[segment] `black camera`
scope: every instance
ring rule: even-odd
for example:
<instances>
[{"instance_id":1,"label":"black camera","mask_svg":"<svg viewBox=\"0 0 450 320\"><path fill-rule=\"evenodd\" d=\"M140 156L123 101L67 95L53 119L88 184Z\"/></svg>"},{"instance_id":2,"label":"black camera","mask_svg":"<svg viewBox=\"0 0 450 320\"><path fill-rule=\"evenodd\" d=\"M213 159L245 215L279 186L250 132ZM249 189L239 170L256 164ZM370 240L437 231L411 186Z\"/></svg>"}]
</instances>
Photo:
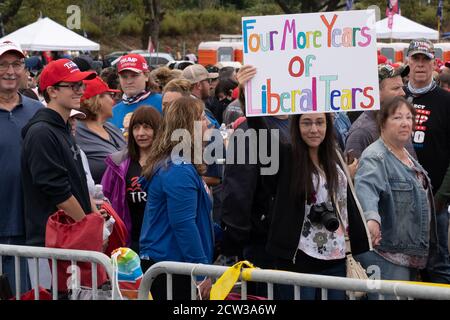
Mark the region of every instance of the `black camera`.
<instances>
[{"instance_id":1,"label":"black camera","mask_svg":"<svg viewBox=\"0 0 450 320\"><path fill-rule=\"evenodd\" d=\"M339 226L339 221L337 218L333 205L329 203L324 202L311 206L309 215L307 216L312 223L323 224L328 231L333 232L337 230Z\"/></svg>"}]
</instances>

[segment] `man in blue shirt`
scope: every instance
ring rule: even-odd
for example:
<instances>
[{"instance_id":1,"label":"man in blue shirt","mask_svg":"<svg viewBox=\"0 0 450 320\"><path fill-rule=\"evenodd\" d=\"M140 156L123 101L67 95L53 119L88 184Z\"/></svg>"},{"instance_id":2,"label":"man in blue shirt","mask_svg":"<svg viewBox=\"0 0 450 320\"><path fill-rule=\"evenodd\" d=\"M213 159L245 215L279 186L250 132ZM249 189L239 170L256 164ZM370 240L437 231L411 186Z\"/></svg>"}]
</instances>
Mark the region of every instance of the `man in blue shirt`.
<instances>
[{"instance_id":1,"label":"man in blue shirt","mask_svg":"<svg viewBox=\"0 0 450 320\"><path fill-rule=\"evenodd\" d=\"M108 121L124 131L127 129L129 120L132 114L139 106L143 105L152 106L162 114L162 98L161 94L151 92L146 89L147 83L149 80L149 71L147 63L144 57L138 54L129 54L121 57L117 65L120 84L124 94L122 101L117 104L113 109L113 117Z\"/></svg>"},{"instance_id":2,"label":"man in blue shirt","mask_svg":"<svg viewBox=\"0 0 450 320\"><path fill-rule=\"evenodd\" d=\"M22 141L21 130L38 110L43 107L40 102L21 95L18 91L21 79L25 74L25 68L24 55L20 48L11 42L0 43L0 164L0 244L25 245L25 238L22 185L21 180L21 163ZM3 273L7 275L13 292L15 292L15 269L13 257L3 257ZM22 293L29 289L30 283L28 278L26 261L22 261L20 267L21 288Z\"/></svg>"}]
</instances>

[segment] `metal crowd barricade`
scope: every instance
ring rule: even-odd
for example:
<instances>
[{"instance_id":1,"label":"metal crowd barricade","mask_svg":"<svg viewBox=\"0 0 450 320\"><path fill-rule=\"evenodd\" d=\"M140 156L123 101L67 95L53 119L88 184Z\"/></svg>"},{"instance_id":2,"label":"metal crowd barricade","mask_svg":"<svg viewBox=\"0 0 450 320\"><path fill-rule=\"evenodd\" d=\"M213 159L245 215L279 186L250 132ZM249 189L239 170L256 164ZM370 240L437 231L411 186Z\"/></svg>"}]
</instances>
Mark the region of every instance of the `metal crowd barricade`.
<instances>
[{"instance_id":1,"label":"metal crowd barricade","mask_svg":"<svg viewBox=\"0 0 450 320\"><path fill-rule=\"evenodd\" d=\"M0 244L0 274L3 274L2 261L2 256L13 256L15 264L15 279L16 299L19 300L21 295L20 288L21 279L20 278L20 258L30 258L34 260L34 265L36 277L34 283L32 284L34 288L35 300L39 300L39 266L38 259L47 259L51 260L52 268L52 294L53 300L58 300L58 285L57 260L67 261L71 261L72 268L78 262L90 262L92 269L92 296L94 301L98 297L97 270L97 266L101 265L105 270L108 275L109 279L113 279L113 269L110 258L106 255L102 253L93 251L49 248L43 247L24 246L14 245L8 245ZM119 295L115 286L112 286L112 300L117 300Z\"/></svg>"},{"instance_id":2,"label":"metal crowd barricade","mask_svg":"<svg viewBox=\"0 0 450 320\"><path fill-rule=\"evenodd\" d=\"M242 300L247 300L247 282L263 282L267 284L268 300L274 300L274 284L290 285L294 287L294 300L300 300L300 290L301 286L318 288L322 288L322 298L326 300L329 289L343 290L357 292L377 293L380 299L384 299L384 296L389 295L396 296L397 298L416 299L445 300L450 300L450 287L416 284L399 281L373 280L363 280L340 277L316 275L274 270L252 269L243 269L240 278L242 282L241 287L241 296ZM171 301L173 296L172 287L172 275L206 276L211 278L216 279L222 275L228 267L222 266L198 264L175 262L160 262L155 264L147 270L140 285L138 298L145 301L155 278L161 274L167 274L167 299ZM196 287L193 281L191 284L191 299L196 300ZM353 294L350 294L350 300L354 300Z\"/></svg>"}]
</instances>

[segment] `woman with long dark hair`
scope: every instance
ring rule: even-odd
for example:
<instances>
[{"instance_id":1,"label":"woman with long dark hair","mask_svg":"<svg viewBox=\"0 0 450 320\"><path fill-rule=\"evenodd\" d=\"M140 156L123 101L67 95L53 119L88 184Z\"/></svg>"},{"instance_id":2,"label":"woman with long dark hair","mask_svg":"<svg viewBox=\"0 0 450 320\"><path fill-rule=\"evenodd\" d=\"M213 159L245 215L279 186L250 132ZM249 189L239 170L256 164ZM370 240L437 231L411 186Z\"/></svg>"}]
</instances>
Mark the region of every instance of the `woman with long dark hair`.
<instances>
[{"instance_id":1,"label":"woman with long dark hair","mask_svg":"<svg viewBox=\"0 0 450 320\"><path fill-rule=\"evenodd\" d=\"M112 206L120 216L127 227L129 236L128 245L137 252L139 251L139 237L145 208L147 201L147 193L142 189L139 179L142 169L149 155L155 137L158 132L162 117L158 111L147 106L140 106L133 114L131 118L130 123L127 148L112 154L105 159L106 169L102 179L104 194L111 202Z\"/></svg>"},{"instance_id":2,"label":"woman with long dark hair","mask_svg":"<svg viewBox=\"0 0 450 320\"><path fill-rule=\"evenodd\" d=\"M337 153L337 147L331 115L323 113L311 113L291 116L290 129L290 144L279 142L279 172L274 176L276 189L266 250L275 257L277 269L297 272L346 277L345 259L346 255L345 231L348 232L353 254L364 252L370 249L370 238L363 214L358 208L356 197L348 184L351 179L346 166ZM254 67L244 66L238 74L239 83L246 83L256 72ZM319 292L314 288L301 287L301 299L316 299ZM345 291L328 290L328 299L345 299ZM291 292L282 289L280 298L292 298Z\"/></svg>"}]
</instances>

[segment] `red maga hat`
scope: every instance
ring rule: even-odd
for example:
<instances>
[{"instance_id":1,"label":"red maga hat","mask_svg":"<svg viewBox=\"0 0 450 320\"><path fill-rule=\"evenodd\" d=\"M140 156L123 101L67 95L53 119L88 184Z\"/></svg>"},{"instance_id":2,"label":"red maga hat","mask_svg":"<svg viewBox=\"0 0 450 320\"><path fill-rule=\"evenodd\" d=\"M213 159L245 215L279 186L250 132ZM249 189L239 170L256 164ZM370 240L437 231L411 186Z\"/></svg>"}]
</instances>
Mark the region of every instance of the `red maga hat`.
<instances>
[{"instance_id":1,"label":"red maga hat","mask_svg":"<svg viewBox=\"0 0 450 320\"><path fill-rule=\"evenodd\" d=\"M148 66L146 59L142 56L138 54L128 54L121 57L117 65L117 68L119 73L125 70L129 70L137 73L141 73L149 71Z\"/></svg>"},{"instance_id":2,"label":"red maga hat","mask_svg":"<svg viewBox=\"0 0 450 320\"><path fill-rule=\"evenodd\" d=\"M120 91L121 90L110 89L106 83L99 77L97 75L97 77L91 80L86 80L84 81L85 87L84 93L82 97L81 96L81 101L85 100L98 95L106 92L119 93Z\"/></svg>"},{"instance_id":3,"label":"red maga hat","mask_svg":"<svg viewBox=\"0 0 450 320\"><path fill-rule=\"evenodd\" d=\"M60 82L77 82L88 79L92 79L96 77L96 72L81 72L76 64L72 61L68 59L60 59L51 62L44 68L40 76L39 85L39 89L43 92L47 88Z\"/></svg>"}]
</instances>

